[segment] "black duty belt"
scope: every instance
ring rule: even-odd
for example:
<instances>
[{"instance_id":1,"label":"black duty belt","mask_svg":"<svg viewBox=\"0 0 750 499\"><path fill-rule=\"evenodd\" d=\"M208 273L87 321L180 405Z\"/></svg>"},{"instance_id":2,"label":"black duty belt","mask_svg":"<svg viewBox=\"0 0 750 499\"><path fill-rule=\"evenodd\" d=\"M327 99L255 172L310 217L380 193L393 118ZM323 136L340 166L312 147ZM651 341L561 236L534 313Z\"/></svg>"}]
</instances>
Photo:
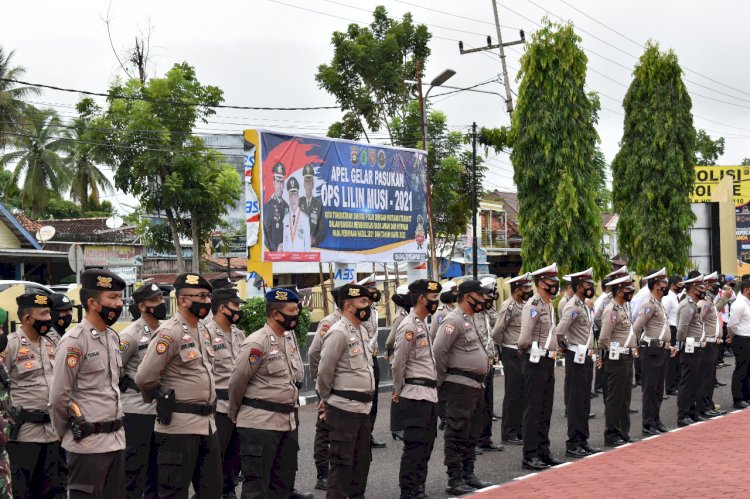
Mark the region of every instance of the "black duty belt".
<instances>
[{"instance_id":1,"label":"black duty belt","mask_svg":"<svg viewBox=\"0 0 750 499\"><path fill-rule=\"evenodd\" d=\"M457 375L469 378L479 383L484 383L485 379L486 379L486 375L470 372L455 368L448 368L447 374Z\"/></svg>"},{"instance_id":2,"label":"black duty belt","mask_svg":"<svg viewBox=\"0 0 750 499\"><path fill-rule=\"evenodd\" d=\"M19 419L24 422L35 423L47 423L51 422L49 413L47 411L37 410L31 410L21 409L19 412Z\"/></svg>"},{"instance_id":3,"label":"black duty belt","mask_svg":"<svg viewBox=\"0 0 750 499\"><path fill-rule=\"evenodd\" d=\"M228 389L215 389L216 397L218 400L227 401L229 400L229 393Z\"/></svg>"},{"instance_id":4,"label":"black duty belt","mask_svg":"<svg viewBox=\"0 0 750 499\"><path fill-rule=\"evenodd\" d=\"M116 420L107 421L101 422L96 422L90 423L93 427L93 433L110 433L118 431L123 427L123 419L118 419Z\"/></svg>"},{"instance_id":5,"label":"black duty belt","mask_svg":"<svg viewBox=\"0 0 750 499\"><path fill-rule=\"evenodd\" d=\"M433 379L425 378L405 378L405 384L408 384L433 388L437 387L437 381Z\"/></svg>"},{"instance_id":6,"label":"black duty belt","mask_svg":"<svg viewBox=\"0 0 750 499\"><path fill-rule=\"evenodd\" d=\"M216 412L216 402L206 405L175 402L173 412L182 413L186 413L204 416L208 416Z\"/></svg>"},{"instance_id":7,"label":"black duty belt","mask_svg":"<svg viewBox=\"0 0 750 499\"><path fill-rule=\"evenodd\" d=\"M287 404L272 402L264 400L244 397L241 404L248 406L264 410L287 414L291 413L295 411L295 406L292 404Z\"/></svg>"},{"instance_id":8,"label":"black duty belt","mask_svg":"<svg viewBox=\"0 0 750 499\"><path fill-rule=\"evenodd\" d=\"M373 398L372 392L362 392L346 390L338 390L332 389L331 393L340 397L359 402L366 403L372 402Z\"/></svg>"}]
</instances>

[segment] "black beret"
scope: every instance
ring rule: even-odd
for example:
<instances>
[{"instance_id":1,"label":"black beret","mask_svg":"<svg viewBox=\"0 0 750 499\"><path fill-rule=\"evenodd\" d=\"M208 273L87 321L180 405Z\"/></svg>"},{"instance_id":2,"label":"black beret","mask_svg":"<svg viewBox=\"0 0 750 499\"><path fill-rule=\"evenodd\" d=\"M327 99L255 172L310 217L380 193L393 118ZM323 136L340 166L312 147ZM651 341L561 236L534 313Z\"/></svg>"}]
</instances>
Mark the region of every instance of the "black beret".
<instances>
[{"instance_id":1,"label":"black beret","mask_svg":"<svg viewBox=\"0 0 750 499\"><path fill-rule=\"evenodd\" d=\"M234 282L228 277L216 277L209 281L214 290L217 290L223 288L230 288L234 287Z\"/></svg>"},{"instance_id":2,"label":"black beret","mask_svg":"<svg viewBox=\"0 0 750 499\"><path fill-rule=\"evenodd\" d=\"M195 288L206 289L211 292L213 289L212 285L202 276L196 273L184 273L177 276L174 282L174 288L177 290L187 288Z\"/></svg>"},{"instance_id":3,"label":"black beret","mask_svg":"<svg viewBox=\"0 0 750 499\"><path fill-rule=\"evenodd\" d=\"M51 296L44 293L27 293L21 295L16 298L16 302L19 308L19 309L30 308L52 308L52 301Z\"/></svg>"},{"instance_id":4,"label":"black beret","mask_svg":"<svg viewBox=\"0 0 750 499\"><path fill-rule=\"evenodd\" d=\"M132 297L135 303L139 303L144 300L148 300L156 297L162 294L161 290L157 285L152 283L153 284L145 284L141 286L134 292L133 291Z\"/></svg>"},{"instance_id":5,"label":"black beret","mask_svg":"<svg viewBox=\"0 0 750 499\"><path fill-rule=\"evenodd\" d=\"M60 293L56 293L51 296L52 306L53 310L60 311L69 310L73 308L73 304L71 300L66 296Z\"/></svg>"},{"instance_id":6,"label":"black beret","mask_svg":"<svg viewBox=\"0 0 750 499\"><path fill-rule=\"evenodd\" d=\"M359 298L364 296L369 298L370 294L367 288L364 286L356 284L345 284L339 288L338 296L340 301Z\"/></svg>"},{"instance_id":7,"label":"black beret","mask_svg":"<svg viewBox=\"0 0 750 499\"><path fill-rule=\"evenodd\" d=\"M414 281L408 285L409 292L416 294L438 293L441 291L442 287L439 282L425 279L419 279Z\"/></svg>"},{"instance_id":8,"label":"black beret","mask_svg":"<svg viewBox=\"0 0 750 499\"><path fill-rule=\"evenodd\" d=\"M296 293L286 288L274 288L265 293L265 297L268 302L273 303L299 303L299 298Z\"/></svg>"},{"instance_id":9,"label":"black beret","mask_svg":"<svg viewBox=\"0 0 750 499\"><path fill-rule=\"evenodd\" d=\"M245 303L245 300L243 300L239 297L238 290L234 288L220 288L214 290L212 294L212 303L218 303L228 301L234 302L240 304Z\"/></svg>"},{"instance_id":10,"label":"black beret","mask_svg":"<svg viewBox=\"0 0 750 499\"><path fill-rule=\"evenodd\" d=\"M373 287L369 287L368 289L371 299L375 302L379 302L379 301L381 297L381 293L377 288Z\"/></svg>"},{"instance_id":11,"label":"black beret","mask_svg":"<svg viewBox=\"0 0 750 499\"><path fill-rule=\"evenodd\" d=\"M122 291L126 286L125 281L117 275L106 270L100 269L92 269L84 271L81 275L80 280L82 289L86 289L96 291Z\"/></svg>"},{"instance_id":12,"label":"black beret","mask_svg":"<svg viewBox=\"0 0 750 499\"><path fill-rule=\"evenodd\" d=\"M466 280L459 284L458 289L458 294L463 295L472 292L482 293L483 294L491 292L492 291L482 287L482 286L480 281L470 280Z\"/></svg>"}]
</instances>

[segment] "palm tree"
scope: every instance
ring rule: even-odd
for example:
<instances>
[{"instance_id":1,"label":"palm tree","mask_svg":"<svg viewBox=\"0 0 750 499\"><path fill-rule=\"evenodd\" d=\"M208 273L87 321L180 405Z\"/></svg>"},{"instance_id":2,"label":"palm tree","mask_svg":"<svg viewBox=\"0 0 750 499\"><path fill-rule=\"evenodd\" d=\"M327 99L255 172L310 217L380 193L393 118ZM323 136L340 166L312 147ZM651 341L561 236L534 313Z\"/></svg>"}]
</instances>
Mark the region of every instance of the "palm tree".
<instances>
[{"instance_id":1,"label":"palm tree","mask_svg":"<svg viewBox=\"0 0 750 499\"><path fill-rule=\"evenodd\" d=\"M0 149L3 149L11 140L14 136L12 134L17 132L17 127L24 108L27 104L22 101L28 95L36 95L40 93L39 88L18 86L15 82L0 80ZM13 67L11 61L14 51L7 53L0 46L0 78L14 80L21 79L25 73L25 69L20 66Z\"/></svg>"},{"instance_id":2,"label":"palm tree","mask_svg":"<svg viewBox=\"0 0 750 499\"><path fill-rule=\"evenodd\" d=\"M87 133L88 128L91 118L97 114L99 110L92 98L82 98L76 106L79 116L74 122L70 132L70 140L65 148L68 154L64 163L71 176L70 189L70 200L79 202L83 213L87 212L89 199L98 206L100 191L109 192L113 190L111 182L96 165L95 159L102 156L101 146L91 140Z\"/></svg>"},{"instance_id":3,"label":"palm tree","mask_svg":"<svg viewBox=\"0 0 750 499\"><path fill-rule=\"evenodd\" d=\"M12 177L5 187L6 192L16 187L22 178L20 197L22 208L31 210L31 216L36 217L46 209L49 203L51 192L60 193L70 185L70 178L66 176L63 170L63 160L58 153L65 151L68 140L62 127L60 119L54 110L42 110L26 105L19 117L16 135L11 136L10 145L13 151L0 156L0 167L15 164Z\"/></svg>"}]
</instances>

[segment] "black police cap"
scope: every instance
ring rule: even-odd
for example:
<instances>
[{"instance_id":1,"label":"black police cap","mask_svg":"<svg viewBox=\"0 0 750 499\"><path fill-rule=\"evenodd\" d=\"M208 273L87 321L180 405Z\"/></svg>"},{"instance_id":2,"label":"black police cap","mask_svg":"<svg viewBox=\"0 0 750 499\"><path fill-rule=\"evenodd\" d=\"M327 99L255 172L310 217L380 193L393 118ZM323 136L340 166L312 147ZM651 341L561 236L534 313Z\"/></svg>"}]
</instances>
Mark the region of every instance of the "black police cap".
<instances>
[{"instance_id":1,"label":"black police cap","mask_svg":"<svg viewBox=\"0 0 750 499\"><path fill-rule=\"evenodd\" d=\"M69 310L73 308L73 304L71 300L66 296L60 293L56 293L51 296L52 305L52 309L56 311L62 311Z\"/></svg>"},{"instance_id":2,"label":"black police cap","mask_svg":"<svg viewBox=\"0 0 750 499\"><path fill-rule=\"evenodd\" d=\"M229 277L223 276L225 277L216 277L209 280L209 284L210 283L214 290L225 288L234 288L234 283Z\"/></svg>"},{"instance_id":3,"label":"black police cap","mask_svg":"<svg viewBox=\"0 0 750 499\"><path fill-rule=\"evenodd\" d=\"M471 292L475 292L484 294L491 291L481 286L481 281L471 280L466 280L459 284L458 289L458 294L461 295L467 294Z\"/></svg>"},{"instance_id":4,"label":"black police cap","mask_svg":"<svg viewBox=\"0 0 750 499\"><path fill-rule=\"evenodd\" d=\"M299 184L298 180L294 177L290 177L287 183L287 191L290 193L299 191Z\"/></svg>"},{"instance_id":5,"label":"black police cap","mask_svg":"<svg viewBox=\"0 0 750 499\"><path fill-rule=\"evenodd\" d=\"M122 278L115 274L106 270L100 269L92 269L84 271L81 275L80 280L82 289L97 291L121 291L126 288L126 283Z\"/></svg>"},{"instance_id":6,"label":"black police cap","mask_svg":"<svg viewBox=\"0 0 750 499\"><path fill-rule=\"evenodd\" d=\"M20 295L15 299L19 309L30 308L52 308L52 303L51 296L44 293L28 293Z\"/></svg>"},{"instance_id":7,"label":"black police cap","mask_svg":"<svg viewBox=\"0 0 750 499\"><path fill-rule=\"evenodd\" d=\"M309 163L303 167L303 178L307 179L308 178L314 178L314 168L313 164Z\"/></svg>"},{"instance_id":8,"label":"black police cap","mask_svg":"<svg viewBox=\"0 0 750 499\"><path fill-rule=\"evenodd\" d=\"M152 283L153 284L145 284L141 286L134 292L132 296L135 303L139 303L144 300L152 299L162 294L161 290L157 285Z\"/></svg>"},{"instance_id":9,"label":"black police cap","mask_svg":"<svg viewBox=\"0 0 750 499\"><path fill-rule=\"evenodd\" d=\"M414 281L408 285L409 292L416 294L438 293L442 290L442 286L439 282L426 279L419 279Z\"/></svg>"},{"instance_id":10,"label":"black police cap","mask_svg":"<svg viewBox=\"0 0 750 499\"><path fill-rule=\"evenodd\" d=\"M212 286L202 275L195 273L184 273L177 276L174 282L174 288L177 290L187 288L194 288L205 289L209 291L213 290Z\"/></svg>"}]
</instances>

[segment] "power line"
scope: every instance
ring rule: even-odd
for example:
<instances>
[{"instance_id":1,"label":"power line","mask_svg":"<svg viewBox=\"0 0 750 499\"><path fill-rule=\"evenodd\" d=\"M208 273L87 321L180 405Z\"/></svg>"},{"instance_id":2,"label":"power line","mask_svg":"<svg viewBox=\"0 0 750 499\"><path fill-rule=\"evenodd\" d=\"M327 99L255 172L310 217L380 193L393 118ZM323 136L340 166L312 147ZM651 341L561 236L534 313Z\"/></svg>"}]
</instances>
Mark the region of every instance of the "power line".
<instances>
[{"instance_id":1,"label":"power line","mask_svg":"<svg viewBox=\"0 0 750 499\"><path fill-rule=\"evenodd\" d=\"M485 21L480 19L472 18L456 14L447 12L432 8L416 4L402 0L395 0L396 2L427 10L442 14L449 15L454 17L490 25L494 27L496 25L492 22ZM520 28L512 26L501 25L502 27L510 29L519 30Z\"/></svg>"}]
</instances>

